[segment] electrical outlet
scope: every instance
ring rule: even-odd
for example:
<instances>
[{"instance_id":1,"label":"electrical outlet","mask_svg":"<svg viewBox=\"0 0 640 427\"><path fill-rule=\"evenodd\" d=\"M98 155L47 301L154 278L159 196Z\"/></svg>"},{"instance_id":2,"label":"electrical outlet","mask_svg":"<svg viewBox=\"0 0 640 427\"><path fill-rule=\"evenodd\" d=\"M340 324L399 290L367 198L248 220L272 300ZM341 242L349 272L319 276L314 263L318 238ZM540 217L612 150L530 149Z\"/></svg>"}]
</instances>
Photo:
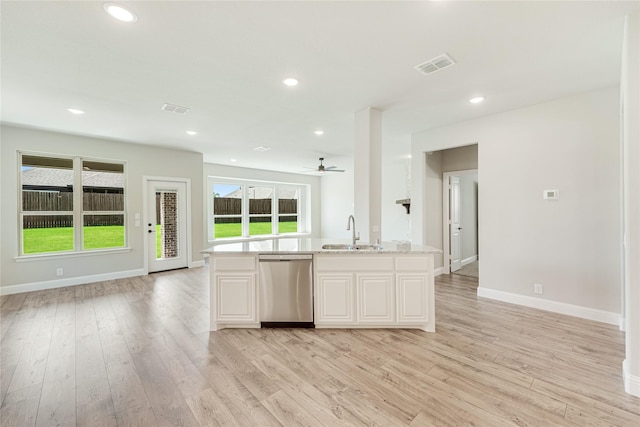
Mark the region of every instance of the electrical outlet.
<instances>
[{"instance_id":1,"label":"electrical outlet","mask_svg":"<svg viewBox=\"0 0 640 427\"><path fill-rule=\"evenodd\" d=\"M62 276L63 274L63 268L57 268L56 273L57 276Z\"/></svg>"},{"instance_id":2,"label":"electrical outlet","mask_svg":"<svg viewBox=\"0 0 640 427\"><path fill-rule=\"evenodd\" d=\"M543 294L543 288L542 284L534 284L534 293L537 294Z\"/></svg>"}]
</instances>

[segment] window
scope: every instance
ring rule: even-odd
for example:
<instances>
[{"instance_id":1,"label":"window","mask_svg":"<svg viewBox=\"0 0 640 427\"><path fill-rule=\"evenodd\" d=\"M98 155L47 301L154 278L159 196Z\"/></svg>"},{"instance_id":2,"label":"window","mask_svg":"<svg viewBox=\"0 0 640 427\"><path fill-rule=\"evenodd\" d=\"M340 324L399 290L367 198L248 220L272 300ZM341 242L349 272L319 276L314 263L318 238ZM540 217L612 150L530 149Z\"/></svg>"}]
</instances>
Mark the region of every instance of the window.
<instances>
[{"instance_id":1,"label":"window","mask_svg":"<svg viewBox=\"0 0 640 427\"><path fill-rule=\"evenodd\" d=\"M275 234L273 230L272 211L274 187L248 186L249 210L249 235L251 236Z\"/></svg>"},{"instance_id":2,"label":"window","mask_svg":"<svg viewBox=\"0 0 640 427\"><path fill-rule=\"evenodd\" d=\"M294 233L298 232L298 217L299 195L300 190L297 188L288 188L280 188L278 192L278 234L290 233Z\"/></svg>"},{"instance_id":3,"label":"window","mask_svg":"<svg viewBox=\"0 0 640 427\"><path fill-rule=\"evenodd\" d=\"M217 183L213 185L213 210L215 238L243 237L242 226L242 201L243 189L242 185Z\"/></svg>"},{"instance_id":4,"label":"window","mask_svg":"<svg viewBox=\"0 0 640 427\"><path fill-rule=\"evenodd\" d=\"M304 185L243 181L220 178L210 178L210 187L212 195L210 229L210 235L213 239L232 238L241 238L298 233L306 231L308 222L302 213L303 197L308 191L308 187Z\"/></svg>"},{"instance_id":5,"label":"window","mask_svg":"<svg viewBox=\"0 0 640 427\"><path fill-rule=\"evenodd\" d=\"M20 207L21 255L47 253L72 252L100 249L125 247L124 164L67 157L29 155L20 154L22 203Z\"/></svg>"}]
</instances>

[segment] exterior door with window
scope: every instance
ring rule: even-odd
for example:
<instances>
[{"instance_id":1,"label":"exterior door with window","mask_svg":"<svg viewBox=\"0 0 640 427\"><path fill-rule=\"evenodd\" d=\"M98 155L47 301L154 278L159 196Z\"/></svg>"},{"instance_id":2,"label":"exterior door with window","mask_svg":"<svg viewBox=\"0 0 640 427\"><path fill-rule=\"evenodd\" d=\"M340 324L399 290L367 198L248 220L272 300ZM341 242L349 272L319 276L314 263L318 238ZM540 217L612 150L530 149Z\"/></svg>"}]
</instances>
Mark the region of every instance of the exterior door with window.
<instances>
[{"instance_id":1,"label":"exterior door with window","mask_svg":"<svg viewBox=\"0 0 640 427\"><path fill-rule=\"evenodd\" d=\"M188 219L187 210L188 203L187 198L187 182L180 181L147 180L147 187L148 203L146 228L149 272L155 272L188 267L188 247L189 237L187 233L187 223Z\"/></svg>"}]
</instances>

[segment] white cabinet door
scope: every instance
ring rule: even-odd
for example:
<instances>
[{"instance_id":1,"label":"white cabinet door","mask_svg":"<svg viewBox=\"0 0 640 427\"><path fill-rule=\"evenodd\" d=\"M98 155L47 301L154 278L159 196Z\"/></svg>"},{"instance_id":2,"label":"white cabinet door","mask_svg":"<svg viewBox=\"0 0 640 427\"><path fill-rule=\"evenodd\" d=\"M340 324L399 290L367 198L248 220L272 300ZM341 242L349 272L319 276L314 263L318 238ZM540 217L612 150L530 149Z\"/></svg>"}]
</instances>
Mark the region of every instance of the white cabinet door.
<instances>
[{"instance_id":1,"label":"white cabinet door","mask_svg":"<svg viewBox=\"0 0 640 427\"><path fill-rule=\"evenodd\" d=\"M319 324L326 323L334 323L345 324L354 322L353 274L326 274L318 273L316 277L315 314L314 312L315 323Z\"/></svg>"},{"instance_id":2,"label":"white cabinet door","mask_svg":"<svg viewBox=\"0 0 640 427\"><path fill-rule=\"evenodd\" d=\"M364 323L387 323L395 322L395 298L392 274L357 274L357 321Z\"/></svg>"},{"instance_id":3,"label":"white cabinet door","mask_svg":"<svg viewBox=\"0 0 640 427\"><path fill-rule=\"evenodd\" d=\"M250 323L257 322L256 299L256 273L229 273L215 275L216 285L216 321L223 323Z\"/></svg>"},{"instance_id":4,"label":"white cabinet door","mask_svg":"<svg viewBox=\"0 0 640 427\"><path fill-rule=\"evenodd\" d=\"M429 320L427 288L429 276L425 274L407 273L398 273L396 276L398 323L405 324L414 323L424 323Z\"/></svg>"}]
</instances>

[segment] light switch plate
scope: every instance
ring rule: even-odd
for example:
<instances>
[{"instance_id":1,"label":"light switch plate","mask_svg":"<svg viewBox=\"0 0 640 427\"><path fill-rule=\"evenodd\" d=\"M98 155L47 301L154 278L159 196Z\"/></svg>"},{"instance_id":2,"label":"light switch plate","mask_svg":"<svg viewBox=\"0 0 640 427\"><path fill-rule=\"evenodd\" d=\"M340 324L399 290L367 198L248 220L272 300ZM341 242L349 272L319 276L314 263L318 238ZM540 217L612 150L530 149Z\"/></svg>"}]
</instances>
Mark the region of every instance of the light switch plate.
<instances>
[{"instance_id":1,"label":"light switch plate","mask_svg":"<svg viewBox=\"0 0 640 427\"><path fill-rule=\"evenodd\" d=\"M555 189L553 190L544 190L543 193L543 199L548 200L558 200L559 198L559 190Z\"/></svg>"}]
</instances>

